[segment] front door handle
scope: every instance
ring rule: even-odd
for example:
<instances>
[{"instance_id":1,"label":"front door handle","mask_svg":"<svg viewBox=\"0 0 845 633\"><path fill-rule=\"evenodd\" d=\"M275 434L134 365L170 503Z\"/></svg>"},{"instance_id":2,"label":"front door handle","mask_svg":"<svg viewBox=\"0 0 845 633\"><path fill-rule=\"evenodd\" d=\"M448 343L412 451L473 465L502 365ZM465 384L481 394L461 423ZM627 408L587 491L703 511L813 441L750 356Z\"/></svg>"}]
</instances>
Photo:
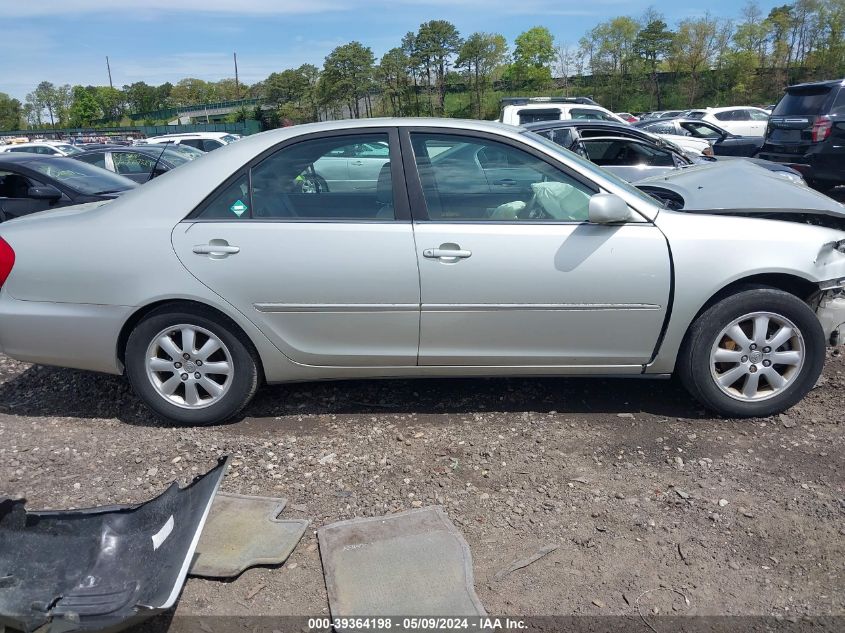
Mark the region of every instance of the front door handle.
<instances>
[{"instance_id":1,"label":"front door handle","mask_svg":"<svg viewBox=\"0 0 845 633\"><path fill-rule=\"evenodd\" d=\"M240 252L240 247L229 245L227 241L222 239L213 239L207 244L195 245L192 250L195 254L208 255L212 259L221 259Z\"/></svg>"},{"instance_id":2,"label":"front door handle","mask_svg":"<svg viewBox=\"0 0 845 633\"><path fill-rule=\"evenodd\" d=\"M445 248L432 248L423 250L424 257L436 259L440 258L447 259L458 259L469 258L472 254L472 252L468 250Z\"/></svg>"},{"instance_id":3,"label":"front door handle","mask_svg":"<svg viewBox=\"0 0 845 633\"><path fill-rule=\"evenodd\" d=\"M517 181L509 178L505 178L497 181L493 184L499 185L505 187L512 187L517 185Z\"/></svg>"}]
</instances>

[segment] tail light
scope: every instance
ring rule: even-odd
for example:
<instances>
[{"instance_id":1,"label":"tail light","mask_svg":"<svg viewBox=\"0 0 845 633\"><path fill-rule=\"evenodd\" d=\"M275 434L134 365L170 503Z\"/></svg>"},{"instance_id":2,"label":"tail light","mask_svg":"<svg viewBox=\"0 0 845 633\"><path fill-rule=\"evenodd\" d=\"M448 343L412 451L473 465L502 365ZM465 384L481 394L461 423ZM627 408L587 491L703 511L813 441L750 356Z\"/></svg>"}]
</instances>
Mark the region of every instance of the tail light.
<instances>
[{"instance_id":1,"label":"tail light","mask_svg":"<svg viewBox=\"0 0 845 633\"><path fill-rule=\"evenodd\" d=\"M812 127L812 142L821 142L828 138L831 134L833 123L829 117L825 115L818 117Z\"/></svg>"},{"instance_id":2,"label":"tail light","mask_svg":"<svg viewBox=\"0 0 845 633\"><path fill-rule=\"evenodd\" d=\"M12 270L15 260L15 255L14 251L8 243L1 238L0 239L0 287L1 289Z\"/></svg>"}]
</instances>

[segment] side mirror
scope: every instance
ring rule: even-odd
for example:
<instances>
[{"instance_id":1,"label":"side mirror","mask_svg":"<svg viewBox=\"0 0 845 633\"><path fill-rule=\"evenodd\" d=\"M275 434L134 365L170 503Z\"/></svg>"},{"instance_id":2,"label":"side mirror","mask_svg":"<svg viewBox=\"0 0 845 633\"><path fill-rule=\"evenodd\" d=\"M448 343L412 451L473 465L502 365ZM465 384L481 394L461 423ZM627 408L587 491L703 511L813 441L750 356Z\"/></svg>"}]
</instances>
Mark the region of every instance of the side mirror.
<instances>
[{"instance_id":1,"label":"side mirror","mask_svg":"<svg viewBox=\"0 0 845 633\"><path fill-rule=\"evenodd\" d=\"M597 224L607 224L625 222L631 219L631 212L626 202L620 197L614 194L599 193L591 196L589 200L589 222Z\"/></svg>"},{"instance_id":2,"label":"side mirror","mask_svg":"<svg viewBox=\"0 0 845 633\"><path fill-rule=\"evenodd\" d=\"M32 199L43 200L49 200L54 201L59 200L62 196L62 192L51 185L43 185L39 186L30 187L27 192L27 197Z\"/></svg>"}]
</instances>

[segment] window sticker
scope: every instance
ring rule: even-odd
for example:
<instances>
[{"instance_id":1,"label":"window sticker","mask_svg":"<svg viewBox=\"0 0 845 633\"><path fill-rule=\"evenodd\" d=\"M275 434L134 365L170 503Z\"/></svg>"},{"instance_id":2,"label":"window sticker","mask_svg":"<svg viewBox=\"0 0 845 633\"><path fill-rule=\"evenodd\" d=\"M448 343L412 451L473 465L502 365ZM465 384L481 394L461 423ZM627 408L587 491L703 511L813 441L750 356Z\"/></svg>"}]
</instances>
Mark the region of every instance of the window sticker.
<instances>
[{"instance_id":1,"label":"window sticker","mask_svg":"<svg viewBox=\"0 0 845 633\"><path fill-rule=\"evenodd\" d=\"M240 217L248 210L248 206L241 200L239 199L230 206L230 210L237 216Z\"/></svg>"}]
</instances>

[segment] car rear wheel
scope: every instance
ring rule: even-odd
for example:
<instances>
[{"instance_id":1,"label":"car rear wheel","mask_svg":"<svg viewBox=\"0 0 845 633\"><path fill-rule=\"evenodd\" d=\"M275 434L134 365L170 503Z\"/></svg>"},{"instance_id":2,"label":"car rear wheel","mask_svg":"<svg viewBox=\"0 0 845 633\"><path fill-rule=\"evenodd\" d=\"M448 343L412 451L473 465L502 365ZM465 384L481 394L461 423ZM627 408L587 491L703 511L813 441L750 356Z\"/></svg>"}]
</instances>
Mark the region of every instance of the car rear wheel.
<instances>
[{"instance_id":1,"label":"car rear wheel","mask_svg":"<svg viewBox=\"0 0 845 633\"><path fill-rule=\"evenodd\" d=\"M814 385L822 371L825 357L825 342L822 328L812 310L801 300L790 294L776 289L759 287L740 292L721 300L702 313L690 328L679 356L678 371L684 384L691 394L708 407L726 416L737 417L769 416L786 410L801 400Z\"/></svg>"},{"instance_id":2,"label":"car rear wheel","mask_svg":"<svg viewBox=\"0 0 845 633\"><path fill-rule=\"evenodd\" d=\"M163 308L153 312L137 325L128 338L125 357L127 375L135 391L146 405L162 416L180 425L205 425L223 422L236 415L253 398L259 383L258 363L251 346L232 323L224 323L220 317L207 309Z\"/></svg>"}]
</instances>

